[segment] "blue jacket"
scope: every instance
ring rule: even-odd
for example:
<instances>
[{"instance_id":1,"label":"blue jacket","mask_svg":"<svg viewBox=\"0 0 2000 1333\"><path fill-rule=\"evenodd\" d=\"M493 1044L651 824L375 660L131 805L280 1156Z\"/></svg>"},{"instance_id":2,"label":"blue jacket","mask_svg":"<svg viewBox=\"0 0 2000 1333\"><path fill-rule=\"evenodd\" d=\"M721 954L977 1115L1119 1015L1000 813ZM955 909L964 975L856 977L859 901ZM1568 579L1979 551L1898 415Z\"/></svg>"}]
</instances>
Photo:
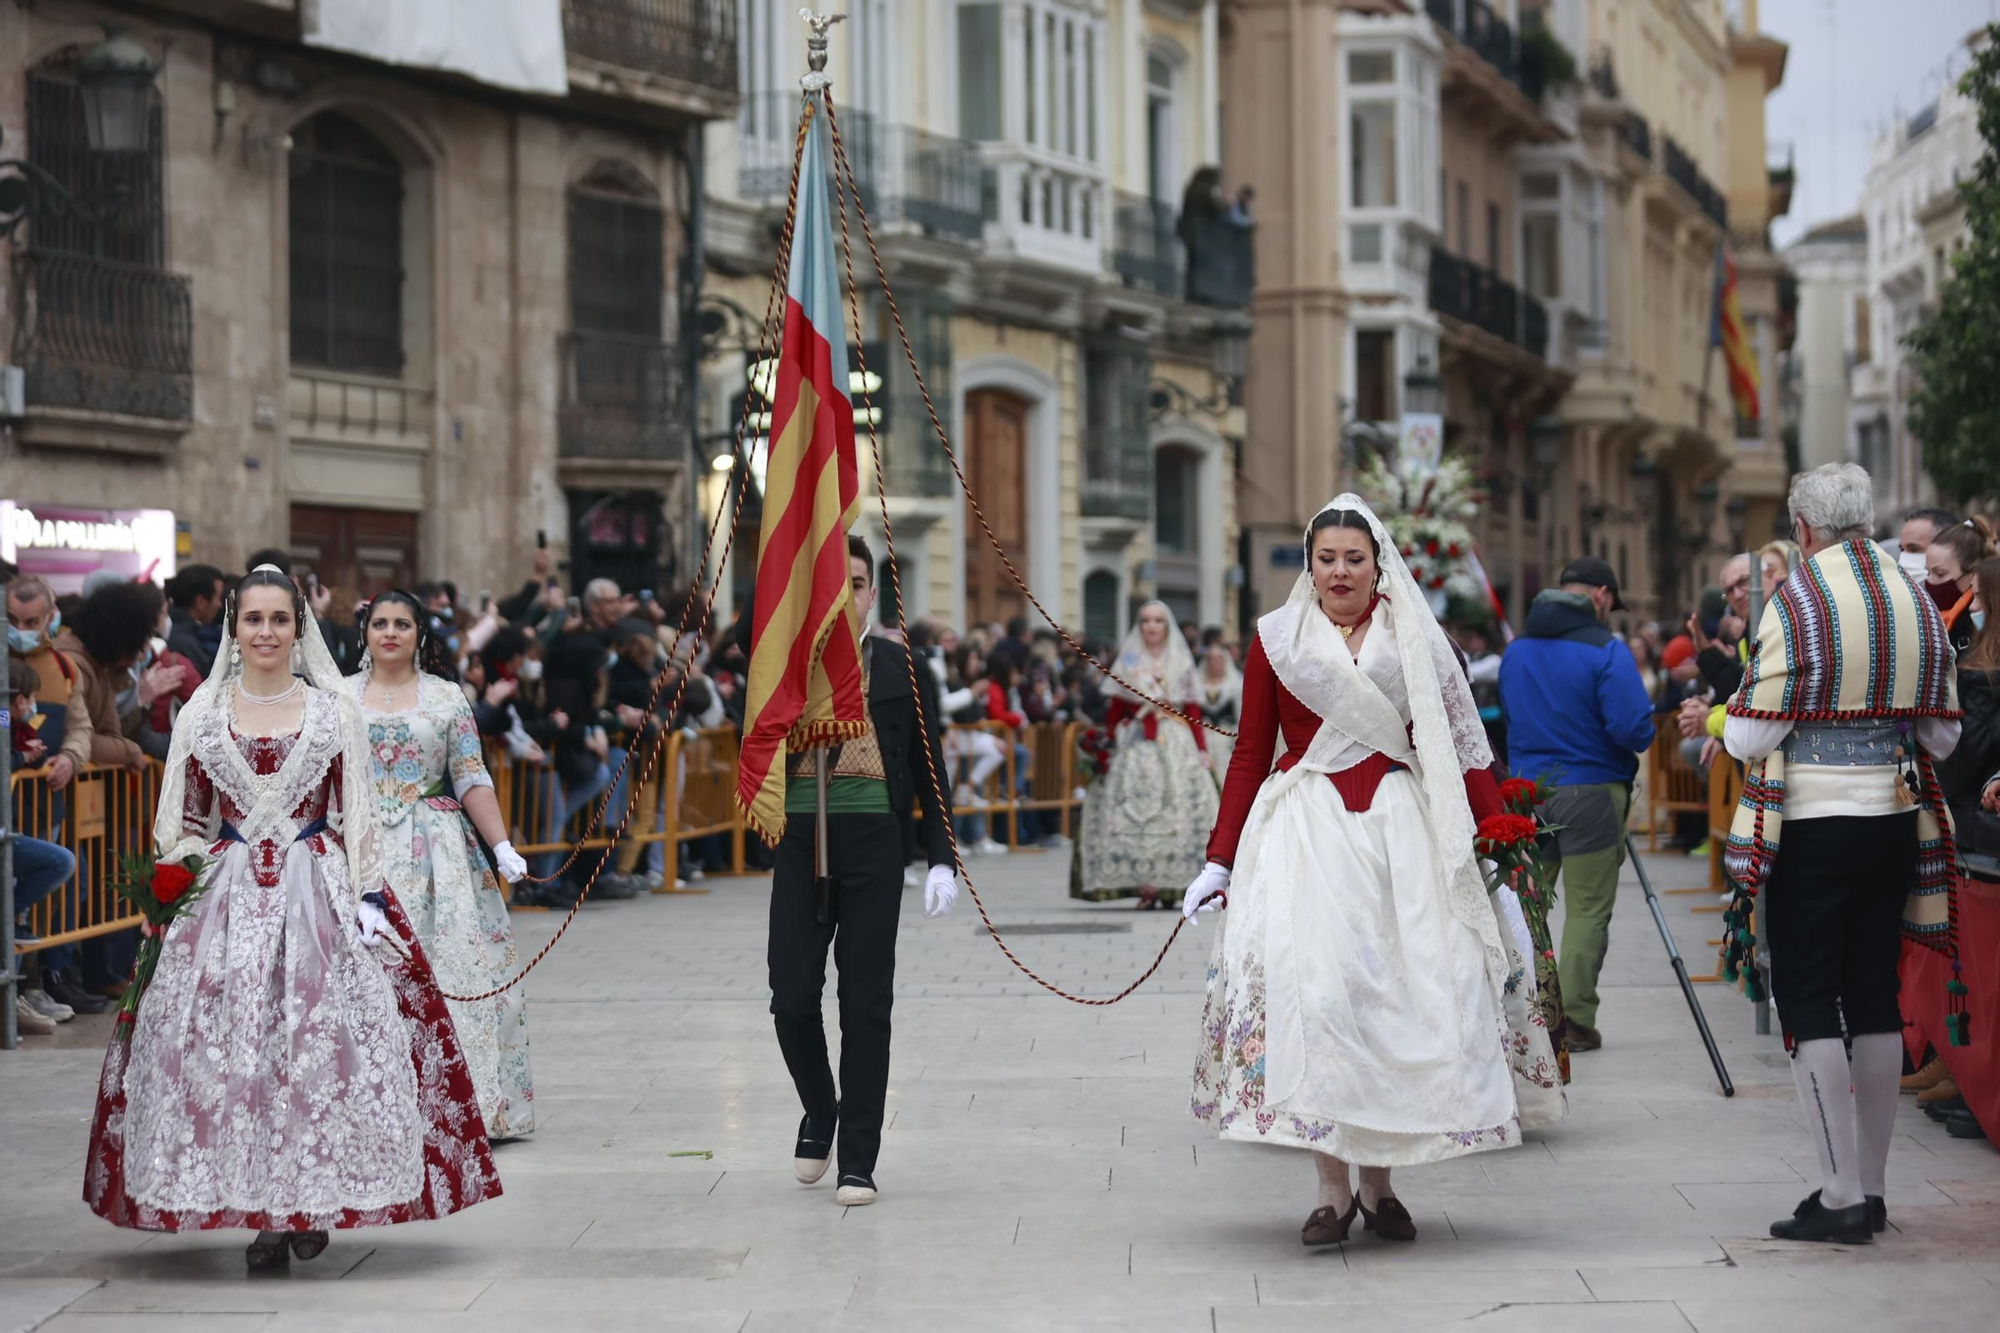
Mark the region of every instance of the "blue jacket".
<instances>
[{"instance_id":1,"label":"blue jacket","mask_svg":"<svg viewBox=\"0 0 2000 1333\"><path fill-rule=\"evenodd\" d=\"M1500 679L1501 702L1508 729L1508 764L1515 776L1550 779L1564 785L1628 783L1636 776L1639 755L1651 747L1655 736L1653 709L1627 645L1598 621L1587 598L1554 590L1541 592L1531 605L1523 635L1503 655Z\"/></svg>"}]
</instances>

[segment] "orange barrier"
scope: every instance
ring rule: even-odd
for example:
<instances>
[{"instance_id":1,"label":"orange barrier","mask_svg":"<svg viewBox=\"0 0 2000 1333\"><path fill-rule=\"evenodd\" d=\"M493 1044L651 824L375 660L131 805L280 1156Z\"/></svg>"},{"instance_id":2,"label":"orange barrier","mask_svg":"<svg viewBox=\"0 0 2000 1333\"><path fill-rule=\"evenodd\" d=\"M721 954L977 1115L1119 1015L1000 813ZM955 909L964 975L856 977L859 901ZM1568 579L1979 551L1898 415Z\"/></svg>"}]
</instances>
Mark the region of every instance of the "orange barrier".
<instances>
[{"instance_id":1,"label":"orange barrier","mask_svg":"<svg viewBox=\"0 0 2000 1333\"><path fill-rule=\"evenodd\" d=\"M1007 816L1024 811L1055 812L1058 832L1065 837L1074 837L1075 817L1080 806L1075 759L1077 737L1085 724L1077 722L1032 724L1018 728L992 721L947 725L945 747L949 773L939 774L953 816ZM990 735L1002 746L1002 763L966 801L967 790L958 780L958 770L973 758L968 748L953 738ZM1018 850L1018 820L1007 817L1007 847ZM1028 759L1024 765L1015 745L1027 747ZM1022 794L1022 775L1027 776L1026 793Z\"/></svg>"},{"instance_id":2,"label":"orange barrier","mask_svg":"<svg viewBox=\"0 0 2000 1333\"><path fill-rule=\"evenodd\" d=\"M1686 764L1680 752L1682 741L1677 714L1658 714L1656 737L1646 756L1649 817L1648 852L1658 852L1658 839L1663 827L1671 831L1671 825L1661 817L1677 813L1709 813L1709 800L1702 771Z\"/></svg>"},{"instance_id":3,"label":"orange barrier","mask_svg":"<svg viewBox=\"0 0 2000 1333\"><path fill-rule=\"evenodd\" d=\"M17 834L60 844L77 856L77 870L70 882L27 912L26 933L36 938L17 940L17 952L36 951L136 927L142 922L109 883L117 874L122 856L151 851L153 817L161 786L162 766L149 758L140 769L86 764L60 793L49 790L45 768L14 772L10 786Z\"/></svg>"}]
</instances>

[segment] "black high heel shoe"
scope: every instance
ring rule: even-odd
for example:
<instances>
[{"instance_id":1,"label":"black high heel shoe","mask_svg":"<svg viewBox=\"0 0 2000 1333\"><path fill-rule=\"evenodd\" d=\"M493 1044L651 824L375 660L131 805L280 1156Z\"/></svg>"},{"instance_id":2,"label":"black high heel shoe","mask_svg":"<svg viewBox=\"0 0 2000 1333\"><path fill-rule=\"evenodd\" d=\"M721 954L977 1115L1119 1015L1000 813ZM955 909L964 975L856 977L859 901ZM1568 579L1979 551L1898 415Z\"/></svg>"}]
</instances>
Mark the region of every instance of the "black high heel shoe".
<instances>
[{"instance_id":1,"label":"black high heel shoe","mask_svg":"<svg viewBox=\"0 0 2000 1333\"><path fill-rule=\"evenodd\" d=\"M289 1233L260 1231L257 1237L246 1248L246 1260L249 1271L254 1272L276 1271L288 1267L291 1254Z\"/></svg>"},{"instance_id":2,"label":"black high heel shoe","mask_svg":"<svg viewBox=\"0 0 2000 1333\"><path fill-rule=\"evenodd\" d=\"M1359 1205L1364 1221L1364 1230L1371 1230L1380 1238L1393 1241L1408 1242L1416 1240L1416 1230L1413 1219L1406 1209L1395 1196L1389 1195L1379 1200L1374 1211Z\"/></svg>"},{"instance_id":3,"label":"black high heel shoe","mask_svg":"<svg viewBox=\"0 0 2000 1333\"><path fill-rule=\"evenodd\" d=\"M1330 1205L1319 1207L1310 1214L1301 1231L1301 1242L1308 1247L1318 1247L1342 1243L1347 1239L1350 1228L1359 1210L1358 1196L1351 1198L1349 1206L1344 1214L1339 1213Z\"/></svg>"},{"instance_id":4,"label":"black high heel shoe","mask_svg":"<svg viewBox=\"0 0 2000 1333\"><path fill-rule=\"evenodd\" d=\"M310 1261L323 1253L329 1242L329 1232L322 1230L306 1231L289 1233L291 1251L302 1261Z\"/></svg>"}]
</instances>

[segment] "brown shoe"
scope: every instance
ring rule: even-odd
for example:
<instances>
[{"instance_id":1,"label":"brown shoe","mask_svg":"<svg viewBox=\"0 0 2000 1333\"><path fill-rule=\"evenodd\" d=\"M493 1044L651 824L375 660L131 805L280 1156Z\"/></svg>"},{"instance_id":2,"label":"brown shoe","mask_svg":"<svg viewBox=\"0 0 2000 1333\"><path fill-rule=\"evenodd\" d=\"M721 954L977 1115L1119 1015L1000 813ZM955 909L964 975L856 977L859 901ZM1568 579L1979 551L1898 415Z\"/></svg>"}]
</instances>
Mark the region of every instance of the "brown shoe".
<instances>
[{"instance_id":1,"label":"brown shoe","mask_svg":"<svg viewBox=\"0 0 2000 1333\"><path fill-rule=\"evenodd\" d=\"M1938 1078L1931 1086L1917 1095L1917 1105L1924 1106L1959 1098L1962 1094L1954 1079L1947 1073Z\"/></svg>"},{"instance_id":2,"label":"brown shoe","mask_svg":"<svg viewBox=\"0 0 2000 1333\"><path fill-rule=\"evenodd\" d=\"M1573 1052L1600 1050L1603 1043L1602 1035L1597 1029L1569 1020L1565 1020L1564 1034L1568 1047Z\"/></svg>"},{"instance_id":3,"label":"brown shoe","mask_svg":"<svg viewBox=\"0 0 2000 1333\"><path fill-rule=\"evenodd\" d=\"M1345 1214L1338 1213L1331 1205L1317 1208L1309 1216L1301 1231L1302 1243L1309 1247L1327 1246L1344 1242L1359 1208L1358 1197L1352 1198Z\"/></svg>"},{"instance_id":4,"label":"brown shoe","mask_svg":"<svg viewBox=\"0 0 2000 1333\"><path fill-rule=\"evenodd\" d=\"M1900 1081L1900 1091L1907 1093L1926 1091L1946 1077L1948 1072L1941 1058L1935 1057L1914 1073L1903 1076Z\"/></svg>"},{"instance_id":5,"label":"brown shoe","mask_svg":"<svg viewBox=\"0 0 2000 1333\"><path fill-rule=\"evenodd\" d=\"M1364 1221L1364 1229L1373 1231L1377 1236L1385 1240L1409 1242L1417 1238L1413 1218L1395 1196L1389 1196L1380 1200L1376 1210L1371 1211L1365 1207L1360 1208Z\"/></svg>"}]
</instances>

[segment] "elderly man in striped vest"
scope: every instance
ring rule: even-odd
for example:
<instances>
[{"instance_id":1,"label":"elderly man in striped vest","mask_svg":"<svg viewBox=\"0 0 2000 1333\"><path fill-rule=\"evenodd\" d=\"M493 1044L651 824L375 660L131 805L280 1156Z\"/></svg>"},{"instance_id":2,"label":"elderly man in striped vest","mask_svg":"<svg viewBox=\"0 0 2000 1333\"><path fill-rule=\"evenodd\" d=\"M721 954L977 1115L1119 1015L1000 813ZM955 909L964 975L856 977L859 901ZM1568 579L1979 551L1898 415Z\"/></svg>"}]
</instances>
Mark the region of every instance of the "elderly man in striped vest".
<instances>
[{"instance_id":1,"label":"elderly man in striped vest","mask_svg":"<svg viewBox=\"0 0 2000 1333\"><path fill-rule=\"evenodd\" d=\"M1866 471L1837 463L1795 477L1788 508L1805 560L1775 592L1724 728L1725 747L1749 765L1725 863L1740 895L1735 920L1747 923L1747 900L1762 894L1773 994L1792 1050L1795 1085L1822 1171L1822 1186L1770 1232L1784 1239L1861 1243L1885 1229L1884 1182L1903 1055L1897 990L1901 933L1951 952L1952 839L1932 764L1955 749L1960 731L1952 649L1935 605L1874 542L1873 486Z\"/></svg>"}]
</instances>

